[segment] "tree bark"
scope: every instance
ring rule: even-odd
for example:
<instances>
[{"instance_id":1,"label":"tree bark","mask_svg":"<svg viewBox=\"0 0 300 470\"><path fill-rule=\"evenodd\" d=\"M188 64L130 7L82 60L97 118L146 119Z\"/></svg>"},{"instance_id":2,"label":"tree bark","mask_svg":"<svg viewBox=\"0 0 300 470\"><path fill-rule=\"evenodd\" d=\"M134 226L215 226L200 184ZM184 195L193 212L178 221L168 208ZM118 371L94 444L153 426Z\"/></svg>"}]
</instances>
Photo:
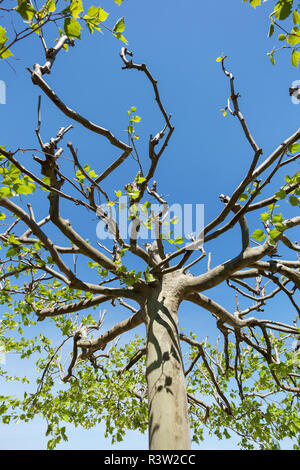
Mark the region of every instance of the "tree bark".
<instances>
[{"instance_id":1,"label":"tree bark","mask_svg":"<svg viewBox=\"0 0 300 470\"><path fill-rule=\"evenodd\" d=\"M174 275L169 275L157 286L153 287L146 303L147 353L147 365L146 374L148 389L149 426L149 450L160 449L173 450L190 449L191 444L187 405L187 397L184 372L178 330L178 309L180 302L179 290L176 286Z\"/></svg>"}]
</instances>

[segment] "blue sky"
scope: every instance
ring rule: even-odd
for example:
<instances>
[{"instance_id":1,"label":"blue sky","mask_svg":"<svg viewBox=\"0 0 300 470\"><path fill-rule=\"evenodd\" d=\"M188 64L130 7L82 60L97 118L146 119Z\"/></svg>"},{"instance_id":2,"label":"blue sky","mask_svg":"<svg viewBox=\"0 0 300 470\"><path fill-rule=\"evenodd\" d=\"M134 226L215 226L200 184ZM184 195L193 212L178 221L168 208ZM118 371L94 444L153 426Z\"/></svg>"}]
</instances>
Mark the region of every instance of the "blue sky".
<instances>
[{"instance_id":1,"label":"blue sky","mask_svg":"<svg viewBox=\"0 0 300 470\"><path fill-rule=\"evenodd\" d=\"M167 111L171 113L175 132L158 168L156 179L159 183L159 191L171 202L205 204L205 222L212 220L222 207L218 197L220 193L230 194L243 176L252 158L252 153L236 119L229 116L223 117L220 109L226 105L230 85L215 58L223 53L228 56L227 68L234 73L236 90L241 94L240 106L257 141L267 155L298 128L300 107L292 104L287 91L291 83L300 79L299 71L290 65L289 53L281 53L276 67L272 66L266 54L273 48L273 39L267 39L269 2L255 10L241 0L213 1L185 0L185 2L128 0L119 8L112 0L103 0L101 6L111 13L107 22L111 27L119 16L125 16L126 29L124 33L129 42L128 49L134 52L134 58L137 63L145 62L158 83L162 100ZM109 129L118 137L126 142L127 110L134 105L142 119L138 126L140 140L137 145L141 154L146 156L148 134L154 134L162 128L163 122L154 102L152 88L143 75L136 71L122 70L119 54L122 44L108 33L93 35L83 30L82 39L67 53L63 52L58 56L50 76L45 78L65 103L94 122ZM0 63L0 77L7 85L7 105L0 105L1 143L8 149L37 147L35 132L39 89L33 85L25 68L44 61L42 48L36 38L29 38L13 48L15 56L10 62L15 72L5 63ZM79 150L79 158L97 171L105 168L118 155L104 140L76 124L68 137ZM36 420L32 423L7 426L0 425L0 448L41 448L45 447L44 424ZM215 323L209 315L190 305L182 305L180 312L180 326L196 331L201 339L206 336L216 337ZM103 431L100 427L91 431L73 430L69 431L69 442L59 448L110 448L109 440L104 440ZM46 140L55 135L59 127L69 125L71 121L43 96L41 136ZM237 227L206 250L214 250L212 266L229 258L240 250L240 234ZM66 204L64 215L72 219L74 226L95 242L96 220L91 218L83 227L81 211ZM107 181L107 189L119 189L137 169L130 162ZM130 432L124 442L116 448L147 448L147 438ZM223 288L214 289L214 298L230 310L234 308L234 295ZM221 442L213 441L203 443L200 448L234 448L235 441ZM48 212L46 195L44 199L34 200L35 211L42 217ZM285 299L280 298L271 304L273 317L279 317L286 304ZM25 366L9 356L6 363L15 370ZM109 318L106 324L107 329L127 313L121 311L119 317ZM25 153L22 161L33 169L31 154ZM57 37L51 29L47 37L49 46ZM63 163L65 170L70 171L72 167L67 157ZM19 393L11 384L6 392ZM257 228L257 222L251 217L251 228ZM289 216L291 210L286 204L284 215Z\"/></svg>"}]
</instances>

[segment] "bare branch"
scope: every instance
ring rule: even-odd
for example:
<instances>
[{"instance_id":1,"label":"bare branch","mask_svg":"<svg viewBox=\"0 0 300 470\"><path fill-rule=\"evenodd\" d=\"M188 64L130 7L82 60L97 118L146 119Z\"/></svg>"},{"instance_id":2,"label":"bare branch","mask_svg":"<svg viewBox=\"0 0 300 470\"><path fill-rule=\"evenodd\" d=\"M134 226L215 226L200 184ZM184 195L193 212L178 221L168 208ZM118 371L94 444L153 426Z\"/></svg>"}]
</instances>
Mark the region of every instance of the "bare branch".
<instances>
[{"instance_id":1,"label":"bare branch","mask_svg":"<svg viewBox=\"0 0 300 470\"><path fill-rule=\"evenodd\" d=\"M50 87L42 78L39 73L35 70L33 71L27 68L31 75L32 80L34 84L39 86L41 89L48 97L64 114L82 125L86 128L97 134L104 136L111 144L124 151L128 156L132 150L132 148L116 138L114 136L110 131L104 128L93 123L87 119L82 116L78 113L65 105Z\"/></svg>"},{"instance_id":2,"label":"bare branch","mask_svg":"<svg viewBox=\"0 0 300 470\"><path fill-rule=\"evenodd\" d=\"M223 72L224 72L227 77L229 77L230 81L231 94L230 98L233 102L234 110L232 114L237 117L240 122L243 129L245 135L247 139L255 153L258 153L260 150L249 130L244 117L241 112L239 108L238 99L241 96L238 94L236 94L234 86L234 77L232 73L227 71L225 68L224 62L226 58L227 57L224 57L221 62Z\"/></svg>"},{"instance_id":3,"label":"bare branch","mask_svg":"<svg viewBox=\"0 0 300 470\"><path fill-rule=\"evenodd\" d=\"M94 352L98 350L102 350L106 347L107 343L111 341L119 335L136 327L144 322L144 310L140 310L134 314L130 317L124 320L117 324L105 333L96 339L90 340L81 340L77 343L78 347L89 349L84 357L86 358Z\"/></svg>"}]
</instances>

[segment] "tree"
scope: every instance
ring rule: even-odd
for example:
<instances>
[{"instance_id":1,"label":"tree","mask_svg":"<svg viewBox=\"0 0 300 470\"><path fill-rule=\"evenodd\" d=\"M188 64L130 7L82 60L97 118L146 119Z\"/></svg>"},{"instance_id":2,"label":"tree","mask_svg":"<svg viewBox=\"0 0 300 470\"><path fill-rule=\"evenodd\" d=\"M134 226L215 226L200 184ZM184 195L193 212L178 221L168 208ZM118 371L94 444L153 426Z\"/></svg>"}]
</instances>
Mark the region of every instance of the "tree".
<instances>
[{"instance_id":1,"label":"tree","mask_svg":"<svg viewBox=\"0 0 300 470\"><path fill-rule=\"evenodd\" d=\"M2 27L1 57L8 60L14 44L36 33L43 47L45 62L27 69L35 86L68 118L107 141L116 153L114 162L106 166L95 162L95 169L82 163L80 152L70 141L64 146L62 140L73 126L60 127L56 135L44 143L41 130L43 125L41 97L38 101L36 135L40 149L1 147L1 218L14 218L0 237L6 251L1 263L1 303L9 306L13 312L3 314L1 325L5 352L19 351L23 358L40 353L37 364L41 374L36 392L21 399L3 395L0 410L4 424L16 419L27 421L40 413L47 421L48 448L52 450L67 434L63 421L90 427L104 419L107 431L116 440L121 440L127 428L148 430L150 449L190 449L190 428L195 442L202 439L203 423L220 438L231 430L240 435L243 448L276 448L283 437L298 438L295 448L299 447L299 327L292 321L261 318L260 314L269 299L284 294L299 316L300 312L296 297L300 286L299 246L286 233L294 233L300 223L298 214L286 218L279 208L286 199L293 209L299 207L300 175L295 166L298 159L300 130L294 131L265 158L241 112L233 74L228 69L225 55L217 58L230 89L227 105L222 111L236 118L249 145L250 153L248 171L230 196L219 195L223 206L219 214L188 241L184 237L173 235L181 221L176 216L169 220L170 208L154 179L160 161L174 132L171 116L165 106L156 79L146 64L136 62L131 51L123 44L120 55L124 71L140 71L151 87L164 124L150 135L147 145L147 156L139 150L136 129L141 119L134 106L128 110L127 143L118 138L109 130L91 121L64 102L45 78L54 69L56 57L69 47L74 47L81 34L82 24L86 25L90 33L105 27L108 14L102 8L93 6L84 12L81 0L73 0L62 11L57 3L50 1L40 7L25 0L19 0L15 13L27 22L9 43ZM178 308L184 301L211 313L220 335L216 346L179 331ZM241 228L241 246L233 257L212 267L212 251L206 252L209 242L220 238L237 225ZM82 218L97 217L100 231L111 236L106 244L87 240L65 216L74 205ZM131 315L94 338L90 333L103 327L104 313L97 320L88 310L106 303L113 309L121 306L130 311ZM23 338L23 328L35 323L52 321L65 338L55 348L44 333L35 339ZM232 313L208 295L210 290L225 282L236 296L236 308ZM121 189L111 186L112 176L132 159L135 163L134 172ZM146 327L145 338L137 338L119 347L116 338L142 324ZM124 34L125 21L123 16L108 30L126 45ZM48 199L48 214L41 219L33 205L39 202L37 196ZM49 48L46 41L47 26L59 26L57 41ZM122 211L127 211L130 224L129 241L123 234ZM72 157L73 167L68 173L62 169L62 153ZM140 244L139 235L144 228L152 230L154 238ZM62 355L69 344L70 357L66 372ZM248 218L257 213L255 226L249 235ZM33 152L34 163L24 164L21 157ZM239 297L250 300L247 308L240 308ZM92 272L85 278L84 262ZM290 168L290 175L281 175L286 166ZM63 247L56 242L58 236L64 239ZM277 404L267 401L276 396ZM2 377L10 378L3 368ZM28 197L32 202L23 207ZM284 6L293 2L278 2ZM261 2L250 2L254 7Z\"/></svg>"}]
</instances>

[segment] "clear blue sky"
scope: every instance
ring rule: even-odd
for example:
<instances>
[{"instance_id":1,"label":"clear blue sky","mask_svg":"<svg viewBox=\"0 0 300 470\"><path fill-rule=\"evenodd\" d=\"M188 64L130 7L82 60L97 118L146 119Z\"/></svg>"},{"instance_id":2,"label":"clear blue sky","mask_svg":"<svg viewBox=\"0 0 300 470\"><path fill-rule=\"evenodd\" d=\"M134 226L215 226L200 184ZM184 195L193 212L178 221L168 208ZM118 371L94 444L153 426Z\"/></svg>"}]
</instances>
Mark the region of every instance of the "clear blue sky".
<instances>
[{"instance_id":1,"label":"clear blue sky","mask_svg":"<svg viewBox=\"0 0 300 470\"><path fill-rule=\"evenodd\" d=\"M120 16L125 16L126 24L125 35L136 62L145 62L158 82L162 99L175 127L175 133L159 165L156 178L159 182L159 190L171 202L205 204L205 222L210 221L222 209L218 197L220 193L230 194L245 173L252 154L237 121L228 115L225 119L220 110L226 103L229 92L229 84L215 58L224 52L228 57L227 66L236 76L236 90L242 94L240 106L257 141L266 155L299 127L300 106L292 105L287 89L293 81L300 79L300 71L290 66L290 55L282 53L276 67L272 66L266 54L273 46L273 40L267 38L269 4L255 10L241 0L213 1L189 0L182 2L171 0L125 0L121 8L111 0L103 0L101 6L111 13L110 25ZM154 103L152 89L141 73L121 69L120 49L122 44L108 33L91 35L83 30L82 38L70 52L59 54L50 76L45 78L66 104L91 120L109 129L121 139L126 139L127 110L134 105L142 119L139 125L139 151L147 150L148 136L160 130L163 123ZM1 129L1 144L8 149L37 147L35 133L38 90L32 83L26 68L36 62L43 63L43 52L38 41L29 38L16 46L13 51L17 60L11 59L15 72L5 63L0 63L0 79L7 83L7 105L0 105ZM79 150L81 161L88 164L97 171L106 167L116 155L100 137L92 134L75 123L75 129L67 136ZM0 425L0 449L44 448L46 441L44 435L45 425L37 419L30 423L8 426ZM180 311L180 326L197 332L201 340L205 335L215 338L215 323L207 314L193 306L183 305ZM68 442L58 448L110 449L110 441L103 438L103 430L99 427L90 431L70 430ZM55 135L59 127L68 125L71 121L43 96L42 101L42 135L45 140ZM229 233L219 242L211 246L216 251L211 264L226 260L240 249L240 235L238 229ZM82 227L80 212L67 207L67 216L74 219L74 226L81 229L91 240L95 235L95 219ZM115 448L123 449L147 448L147 438L130 432L124 441ZM234 296L221 288L214 290L214 298L230 310L234 309ZM118 190L131 174L123 167L107 184ZM202 443L200 448L234 448L236 441L222 442L213 441ZM47 197L43 200L35 200L35 207L41 217L47 213ZM7 357L7 363L16 371L24 366L30 374L30 365L19 364L15 358ZM280 314L284 304L281 299L271 306L275 317ZM1 393L19 393L13 386L2 385ZM25 163L31 166L31 154L23 156ZM106 322L107 329L119 318L115 317ZM57 37L49 34L48 45ZM65 168L70 170L70 164L66 159ZM127 313L121 312L120 319ZM287 206L285 214L290 215Z\"/></svg>"}]
</instances>

